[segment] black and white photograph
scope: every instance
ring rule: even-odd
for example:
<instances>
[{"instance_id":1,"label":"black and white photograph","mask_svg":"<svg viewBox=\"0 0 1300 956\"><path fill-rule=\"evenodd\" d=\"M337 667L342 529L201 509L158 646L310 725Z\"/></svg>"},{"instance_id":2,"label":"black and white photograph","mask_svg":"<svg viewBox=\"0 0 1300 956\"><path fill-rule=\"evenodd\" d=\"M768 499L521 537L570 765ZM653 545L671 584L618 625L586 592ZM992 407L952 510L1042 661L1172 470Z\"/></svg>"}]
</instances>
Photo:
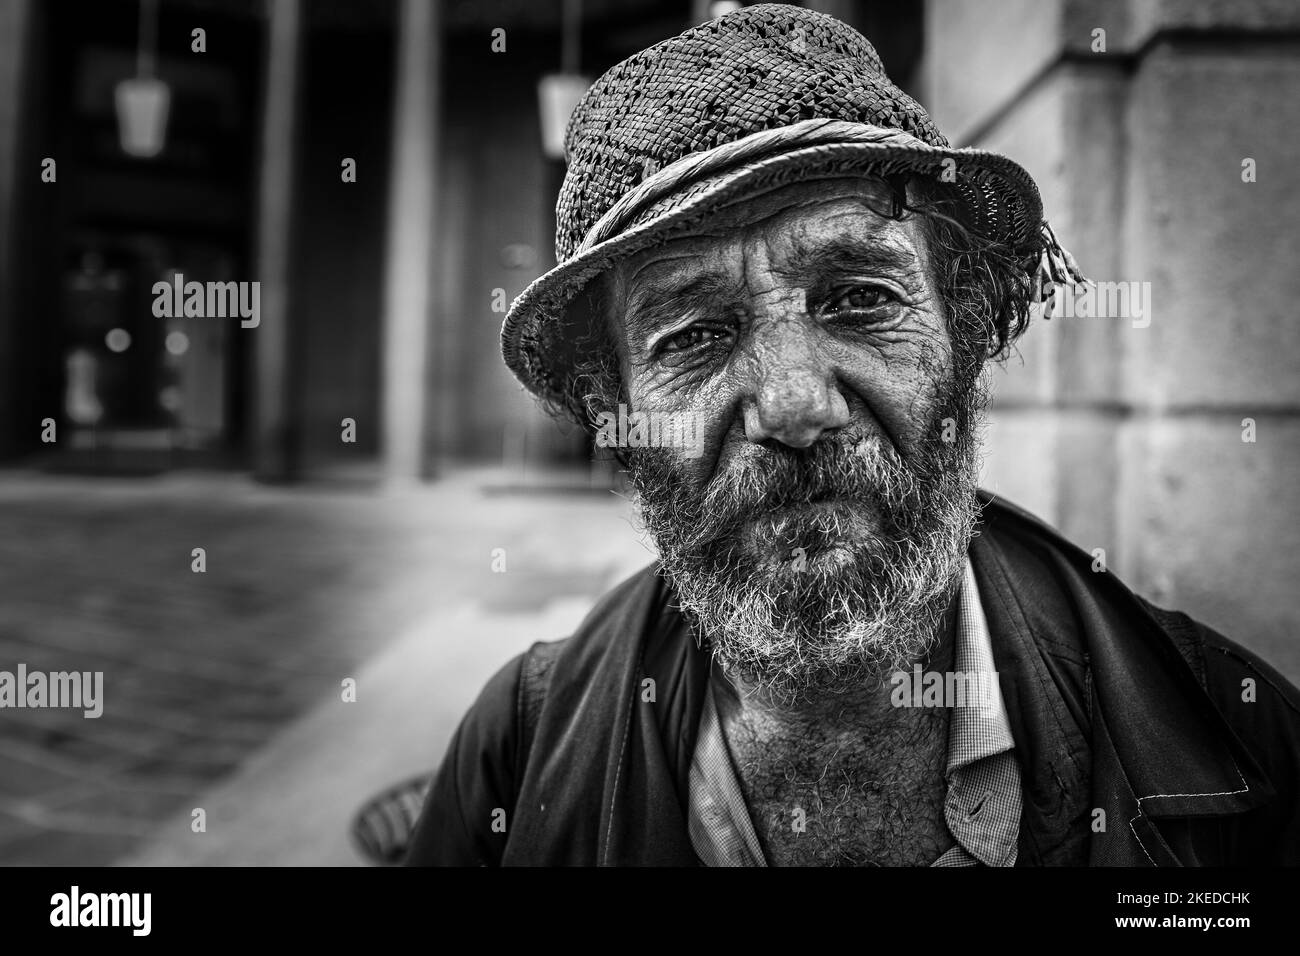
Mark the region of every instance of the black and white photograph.
<instances>
[{"instance_id":1,"label":"black and white photograph","mask_svg":"<svg viewBox=\"0 0 1300 956\"><path fill-rule=\"evenodd\" d=\"M20 923L139 937L186 929L188 915L160 895L192 878L216 894L290 867L341 873L326 909L374 886L444 886L446 868L819 868L854 895L907 886L904 909L942 892L990 905L1012 886L1065 898L1065 885L1109 937L1173 928L1228 944L1266 923L1266 886L1300 863L1300 607L1300 5L1282 0L368 0L0 0L0 877L45 886ZM1053 867L1033 882L971 869Z\"/></svg>"}]
</instances>

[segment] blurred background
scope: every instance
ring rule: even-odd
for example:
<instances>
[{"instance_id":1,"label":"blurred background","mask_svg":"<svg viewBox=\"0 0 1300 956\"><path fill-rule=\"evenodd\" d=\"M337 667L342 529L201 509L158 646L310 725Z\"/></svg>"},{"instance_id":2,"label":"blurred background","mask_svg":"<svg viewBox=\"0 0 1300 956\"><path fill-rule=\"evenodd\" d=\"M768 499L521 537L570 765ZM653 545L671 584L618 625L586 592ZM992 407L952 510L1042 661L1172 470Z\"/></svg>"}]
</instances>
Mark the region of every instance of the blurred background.
<instances>
[{"instance_id":1,"label":"blurred background","mask_svg":"<svg viewBox=\"0 0 1300 956\"><path fill-rule=\"evenodd\" d=\"M579 432L543 417L502 366L497 337L507 303L553 262L554 201L564 170L556 142L584 85L627 55L741 4L659 0L0 0L0 669L103 671L105 711L0 710L0 863L362 863L348 829L366 797L436 764L451 730L488 675L531 641L564 636L599 594L650 559L611 470ZM1036 176L1056 232L1092 279L1151 283L1150 325L1109 317L1037 322L996 381L984 484L1060 528L1144 595L1202 618L1300 681L1295 585L1300 579L1300 334L1294 169L1300 125L1300 7L1288 0L828 0L805 4L852 23L876 45L892 79L924 104L953 143L1006 152ZM256 328L233 317L155 315L152 286L183 280L261 284Z\"/></svg>"}]
</instances>

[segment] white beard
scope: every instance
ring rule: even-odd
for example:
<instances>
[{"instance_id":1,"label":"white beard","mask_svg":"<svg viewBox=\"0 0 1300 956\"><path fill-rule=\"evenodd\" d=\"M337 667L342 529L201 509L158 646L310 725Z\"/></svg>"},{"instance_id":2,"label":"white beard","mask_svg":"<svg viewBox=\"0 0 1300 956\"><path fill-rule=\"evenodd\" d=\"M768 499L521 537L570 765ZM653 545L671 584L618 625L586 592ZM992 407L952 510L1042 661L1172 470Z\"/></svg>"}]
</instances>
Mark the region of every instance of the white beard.
<instances>
[{"instance_id":1,"label":"white beard","mask_svg":"<svg viewBox=\"0 0 1300 956\"><path fill-rule=\"evenodd\" d=\"M864 442L853 448L855 481L881 489L874 501L855 498L815 501L735 519L726 537L700 545L690 539L691 522L674 511L670 495L641 495L643 521L659 546L663 571L673 586L682 608L725 672L776 702L792 703L885 681L894 671L909 669L929 653L958 585L978 513L973 453L925 483L884 457L878 443ZM706 496L702 512L745 515L746 483L762 479L752 471ZM729 494L741 503L726 504Z\"/></svg>"}]
</instances>

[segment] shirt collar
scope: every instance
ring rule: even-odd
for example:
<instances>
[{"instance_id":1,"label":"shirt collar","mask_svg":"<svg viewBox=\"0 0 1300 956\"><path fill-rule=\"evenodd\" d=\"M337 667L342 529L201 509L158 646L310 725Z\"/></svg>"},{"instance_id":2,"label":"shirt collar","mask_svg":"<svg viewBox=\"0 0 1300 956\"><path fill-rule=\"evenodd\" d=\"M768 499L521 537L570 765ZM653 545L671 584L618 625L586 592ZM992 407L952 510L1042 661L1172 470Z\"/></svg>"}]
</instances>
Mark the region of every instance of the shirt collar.
<instances>
[{"instance_id":1,"label":"shirt collar","mask_svg":"<svg viewBox=\"0 0 1300 956\"><path fill-rule=\"evenodd\" d=\"M1016 860L1023 803L1019 766L1014 754L1014 742L994 663L992 642L970 559L965 564L959 598L954 670L966 689L976 690L954 705L949 726L945 820L963 859L940 858L944 865L979 862L989 866L1012 866Z\"/></svg>"},{"instance_id":2,"label":"shirt collar","mask_svg":"<svg viewBox=\"0 0 1300 956\"><path fill-rule=\"evenodd\" d=\"M953 708L949 732L947 777L983 758L1012 750L1014 743L994 663L991 639L971 564L967 558L959 595L954 668L958 679L966 692L963 700L949 703Z\"/></svg>"}]
</instances>

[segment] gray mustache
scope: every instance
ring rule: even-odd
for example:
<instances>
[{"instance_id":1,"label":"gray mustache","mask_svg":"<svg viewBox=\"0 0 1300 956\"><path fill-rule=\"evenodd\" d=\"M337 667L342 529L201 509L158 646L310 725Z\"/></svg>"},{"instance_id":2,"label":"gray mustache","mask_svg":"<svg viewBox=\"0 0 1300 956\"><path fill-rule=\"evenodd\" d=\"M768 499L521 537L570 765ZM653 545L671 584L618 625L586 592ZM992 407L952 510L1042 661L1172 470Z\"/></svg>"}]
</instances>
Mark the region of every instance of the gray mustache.
<instances>
[{"instance_id":1,"label":"gray mustache","mask_svg":"<svg viewBox=\"0 0 1300 956\"><path fill-rule=\"evenodd\" d=\"M834 438L821 441L804 450L763 448L752 453L710 483L702 504L706 519L742 517L796 505L805 505L841 497L894 501L908 497L918 480L891 445L877 439Z\"/></svg>"}]
</instances>

